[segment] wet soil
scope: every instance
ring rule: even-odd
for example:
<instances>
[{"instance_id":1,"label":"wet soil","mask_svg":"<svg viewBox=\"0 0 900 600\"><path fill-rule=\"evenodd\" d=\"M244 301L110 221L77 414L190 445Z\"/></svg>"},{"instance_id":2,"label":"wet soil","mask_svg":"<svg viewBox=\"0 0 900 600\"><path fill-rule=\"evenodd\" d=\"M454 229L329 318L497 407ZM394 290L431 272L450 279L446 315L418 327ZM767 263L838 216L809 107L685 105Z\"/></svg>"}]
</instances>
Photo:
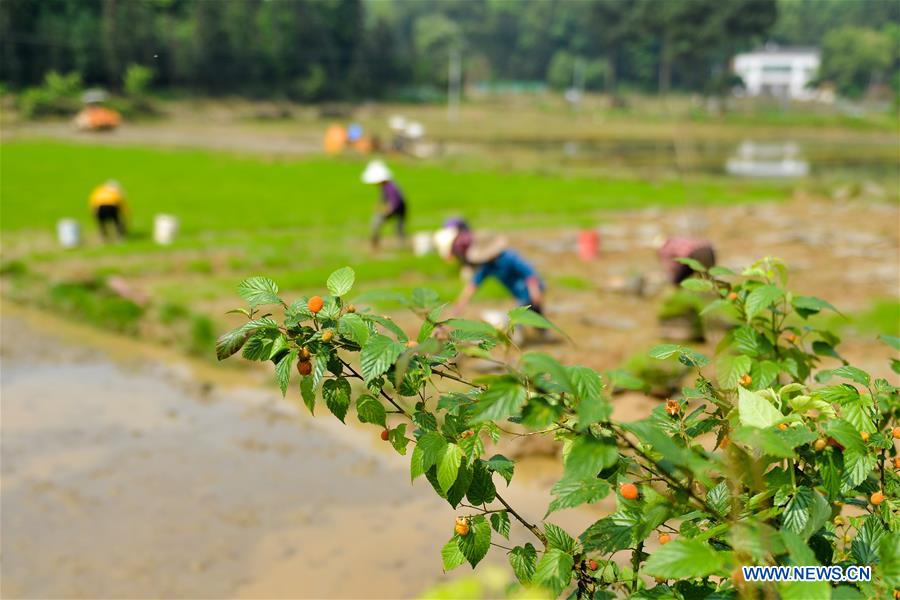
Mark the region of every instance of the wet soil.
<instances>
[{"instance_id":1,"label":"wet soil","mask_svg":"<svg viewBox=\"0 0 900 600\"><path fill-rule=\"evenodd\" d=\"M415 596L443 579L439 551L452 532L455 511L435 495L426 481L409 482L407 458L394 455L370 428L345 427L328 415L313 419L266 388L251 386L243 375L217 377L218 385L207 384L208 368L179 361L168 352L5 305L2 324L2 594L3 598L94 597L398 598ZM537 521L548 502L547 490L556 478L551 463L535 460L520 467L521 474L504 496L526 516ZM606 505L560 514L556 522L580 532ZM487 562L505 563L504 550L492 549ZM513 526L513 543L527 540L523 528Z\"/></svg>"}]
</instances>

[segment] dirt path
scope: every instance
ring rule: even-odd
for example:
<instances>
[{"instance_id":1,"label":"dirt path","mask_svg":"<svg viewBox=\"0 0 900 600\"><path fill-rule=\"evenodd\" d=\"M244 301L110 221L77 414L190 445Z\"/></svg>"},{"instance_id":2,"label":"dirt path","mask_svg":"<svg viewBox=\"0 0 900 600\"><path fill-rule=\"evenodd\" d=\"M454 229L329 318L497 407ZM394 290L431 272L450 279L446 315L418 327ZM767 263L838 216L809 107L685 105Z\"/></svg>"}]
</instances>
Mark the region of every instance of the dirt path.
<instances>
[{"instance_id":1,"label":"dirt path","mask_svg":"<svg viewBox=\"0 0 900 600\"><path fill-rule=\"evenodd\" d=\"M390 453L370 430L344 427L327 415L312 419L265 388L238 386L235 375L173 362L165 351L5 306L2 335L2 594L3 598L89 597L408 598L449 577L441 573L439 549L450 536L455 512L436 496L424 480L409 484L407 459ZM509 489L508 500L536 521L543 514L554 477L539 464ZM579 532L606 504L593 510L560 514L556 522ZM505 563L504 552L494 550L487 561ZM514 527L513 542L526 541L520 528ZM212 375L229 387L208 384Z\"/></svg>"}]
</instances>

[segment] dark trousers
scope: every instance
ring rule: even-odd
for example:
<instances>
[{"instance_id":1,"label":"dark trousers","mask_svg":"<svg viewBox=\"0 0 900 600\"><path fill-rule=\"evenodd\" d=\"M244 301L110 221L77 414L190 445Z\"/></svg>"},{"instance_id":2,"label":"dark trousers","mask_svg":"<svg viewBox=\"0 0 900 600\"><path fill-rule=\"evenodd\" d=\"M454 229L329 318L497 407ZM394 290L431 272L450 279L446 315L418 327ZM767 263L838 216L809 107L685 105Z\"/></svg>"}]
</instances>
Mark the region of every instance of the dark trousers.
<instances>
[{"instance_id":1,"label":"dark trousers","mask_svg":"<svg viewBox=\"0 0 900 600\"><path fill-rule=\"evenodd\" d=\"M406 212L404 208L387 213L380 213L375 216L372 221L371 234L370 240L373 248L377 248L380 241L381 230L386 222L392 219L395 219L397 236L402 240L405 238L405 228Z\"/></svg>"},{"instance_id":2,"label":"dark trousers","mask_svg":"<svg viewBox=\"0 0 900 600\"><path fill-rule=\"evenodd\" d=\"M114 228L120 238L124 238L125 234L125 229L120 206L116 205L102 205L96 208L96 217L100 231L104 239L109 239L110 235L109 229Z\"/></svg>"}]
</instances>

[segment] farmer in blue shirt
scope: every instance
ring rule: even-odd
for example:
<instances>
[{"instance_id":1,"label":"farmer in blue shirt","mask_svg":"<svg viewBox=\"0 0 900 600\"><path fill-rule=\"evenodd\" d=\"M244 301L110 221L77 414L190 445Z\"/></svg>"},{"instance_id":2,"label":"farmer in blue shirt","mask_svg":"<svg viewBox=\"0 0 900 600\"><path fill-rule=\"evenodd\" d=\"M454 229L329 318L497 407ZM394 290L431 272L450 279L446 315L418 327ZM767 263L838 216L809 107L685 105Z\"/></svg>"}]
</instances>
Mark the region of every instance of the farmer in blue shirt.
<instances>
[{"instance_id":1,"label":"farmer in blue shirt","mask_svg":"<svg viewBox=\"0 0 900 600\"><path fill-rule=\"evenodd\" d=\"M452 219L446 223L444 228L436 233L435 242L438 252L445 259L456 258L465 265L474 268L474 275L462 291L456 303L455 311L460 312L465 308L479 287L490 277L496 278L511 294L521 306L531 306L531 309L540 314L543 310L543 300L544 284L534 267L513 250L508 248L506 240L502 238L495 238L486 240L476 239L465 222L460 219Z\"/></svg>"},{"instance_id":2,"label":"farmer in blue shirt","mask_svg":"<svg viewBox=\"0 0 900 600\"><path fill-rule=\"evenodd\" d=\"M397 234L402 243L405 236L406 202L399 188L392 179L392 174L385 164L377 159L368 164L362 175L362 181L367 184L378 185L381 190L381 200L382 208L377 212L372 221L371 232L371 242L372 248L378 250L381 229L388 220L392 219L396 221Z\"/></svg>"}]
</instances>

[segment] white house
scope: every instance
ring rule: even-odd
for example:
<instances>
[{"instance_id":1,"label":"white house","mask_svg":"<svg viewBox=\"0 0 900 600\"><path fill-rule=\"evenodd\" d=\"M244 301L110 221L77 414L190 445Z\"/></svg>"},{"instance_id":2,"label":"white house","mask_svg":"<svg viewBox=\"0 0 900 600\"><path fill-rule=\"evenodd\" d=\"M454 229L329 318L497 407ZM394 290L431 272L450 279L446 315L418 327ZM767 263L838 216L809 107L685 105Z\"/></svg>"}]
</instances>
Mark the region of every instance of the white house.
<instances>
[{"instance_id":1,"label":"white house","mask_svg":"<svg viewBox=\"0 0 900 600\"><path fill-rule=\"evenodd\" d=\"M807 87L817 74L820 64L820 51L815 48L783 47L768 43L764 48L756 51L736 55L733 60L733 70L743 80L746 95L755 96L765 95L800 100L810 100L816 97L815 91Z\"/></svg>"}]
</instances>

